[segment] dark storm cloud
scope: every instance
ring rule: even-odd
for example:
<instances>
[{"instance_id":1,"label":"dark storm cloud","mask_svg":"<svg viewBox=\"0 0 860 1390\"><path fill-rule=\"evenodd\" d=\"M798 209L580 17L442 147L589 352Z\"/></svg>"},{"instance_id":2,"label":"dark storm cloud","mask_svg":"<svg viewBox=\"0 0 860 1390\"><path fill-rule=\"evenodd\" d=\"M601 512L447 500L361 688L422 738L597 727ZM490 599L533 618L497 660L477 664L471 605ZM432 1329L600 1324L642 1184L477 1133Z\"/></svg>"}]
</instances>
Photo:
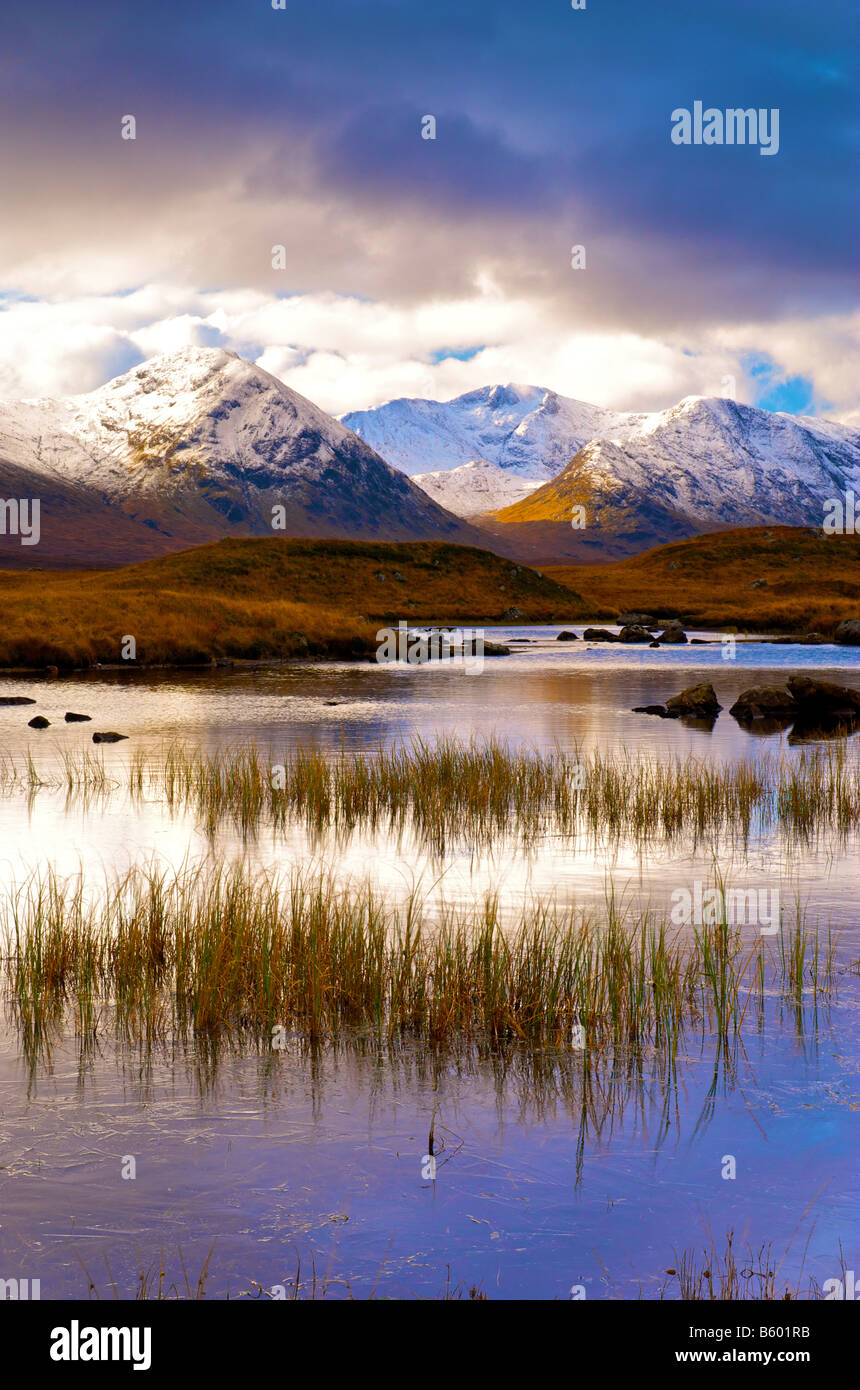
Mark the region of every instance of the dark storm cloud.
<instances>
[{"instance_id":1,"label":"dark storm cloud","mask_svg":"<svg viewBox=\"0 0 860 1390\"><path fill-rule=\"evenodd\" d=\"M807 0L736 0L692 5L686 0L650 5L637 0L589 0L585 11L573 11L566 0L422 4L401 0L290 0L282 13L266 3L82 3L8 6L3 21L3 107L6 150L27 152L20 192L38 202L33 186L55 174L74 221L94 217L109 194L106 178L125 156L115 135L117 111L133 111L158 139L138 152L138 180L151 200L233 179L231 211L296 192L355 209L410 238L412 219L435 220L448 238L447 260L454 284L469 274L483 246L494 248L502 277L507 255L513 283L529 277L522 244L534 247L536 276L565 277L562 249L574 226L606 245L614 279L628 270L624 298L635 317L637 276L643 302L654 293L653 274L670 263L678 280L663 287L707 306L773 309L784 300L837 307L857 286L857 116L853 89L857 17L854 0L810 6ZM671 111L699 100L716 107L780 108L780 151L771 159L752 148L676 148L669 139ZM333 289L373 293L358 258L339 275L331 267L341 250L319 247ZM426 113L437 117L437 140L422 142L419 122ZM135 190L117 174L116 199L134 200ZM208 278L224 281L226 270L213 262ZM235 246L236 267L246 271L241 246Z\"/></svg>"}]
</instances>

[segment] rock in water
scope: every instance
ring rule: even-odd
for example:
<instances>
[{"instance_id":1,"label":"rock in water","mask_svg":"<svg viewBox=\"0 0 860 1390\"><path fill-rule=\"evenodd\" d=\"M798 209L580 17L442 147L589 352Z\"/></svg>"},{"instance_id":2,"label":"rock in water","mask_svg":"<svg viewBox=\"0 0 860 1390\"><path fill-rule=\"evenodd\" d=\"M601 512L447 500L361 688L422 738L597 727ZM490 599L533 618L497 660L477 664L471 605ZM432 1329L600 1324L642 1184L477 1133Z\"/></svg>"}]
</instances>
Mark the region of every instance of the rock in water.
<instances>
[{"instance_id":1,"label":"rock in water","mask_svg":"<svg viewBox=\"0 0 860 1390\"><path fill-rule=\"evenodd\" d=\"M860 619L846 620L840 623L835 630L834 637L835 642L842 645L860 645Z\"/></svg>"},{"instance_id":2,"label":"rock in water","mask_svg":"<svg viewBox=\"0 0 860 1390\"><path fill-rule=\"evenodd\" d=\"M564 630L558 634L556 640L559 641L572 641L579 640L576 634L568 630Z\"/></svg>"},{"instance_id":3,"label":"rock in water","mask_svg":"<svg viewBox=\"0 0 860 1390\"><path fill-rule=\"evenodd\" d=\"M37 729L42 729L50 726L50 721L43 716L37 716L27 722L29 727Z\"/></svg>"},{"instance_id":4,"label":"rock in water","mask_svg":"<svg viewBox=\"0 0 860 1390\"><path fill-rule=\"evenodd\" d=\"M806 676L796 676L789 678L787 683L789 691L805 716L812 714L860 713L860 691L833 682L817 680Z\"/></svg>"},{"instance_id":5,"label":"rock in water","mask_svg":"<svg viewBox=\"0 0 860 1390\"><path fill-rule=\"evenodd\" d=\"M91 716L73 712L67 712L64 716L65 722L87 722L91 720Z\"/></svg>"},{"instance_id":6,"label":"rock in water","mask_svg":"<svg viewBox=\"0 0 860 1390\"><path fill-rule=\"evenodd\" d=\"M686 644L688 640L683 628L678 625L672 624L658 635L658 639L661 643L682 644Z\"/></svg>"},{"instance_id":7,"label":"rock in water","mask_svg":"<svg viewBox=\"0 0 860 1390\"><path fill-rule=\"evenodd\" d=\"M127 739L127 736L114 732L98 732L93 734L92 739L93 743L113 743Z\"/></svg>"},{"instance_id":8,"label":"rock in water","mask_svg":"<svg viewBox=\"0 0 860 1390\"><path fill-rule=\"evenodd\" d=\"M8 707L9 706L21 706L36 703L36 699L29 697L2 697L0 700L0 706Z\"/></svg>"},{"instance_id":9,"label":"rock in water","mask_svg":"<svg viewBox=\"0 0 860 1390\"><path fill-rule=\"evenodd\" d=\"M628 625L623 627L619 635L619 641L626 643L650 643L652 639L651 631L647 628L641 625Z\"/></svg>"},{"instance_id":10,"label":"rock in water","mask_svg":"<svg viewBox=\"0 0 860 1390\"><path fill-rule=\"evenodd\" d=\"M784 687L774 686L756 686L742 692L728 712L740 722L747 722L759 719L780 716L794 716L798 711L798 706L792 694Z\"/></svg>"},{"instance_id":11,"label":"rock in water","mask_svg":"<svg viewBox=\"0 0 860 1390\"><path fill-rule=\"evenodd\" d=\"M619 636L612 633L605 629L597 628L586 628L583 635L583 640L592 641L597 641L616 642L620 640Z\"/></svg>"},{"instance_id":12,"label":"rock in water","mask_svg":"<svg viewBox=\"0 0 860 1390\"><path fill-rule=\"evenodd\" d=\"M687 688L678 695L669 699L666 703L667 711L671 714L675 712L682 714L697 715L705 717L712 717L717 715L722 708L717 699L713 686L709 683L702 683L695 686Z\"/></svg>"},{"instance_id":13,"label":"rock in water","mask_svg":"<svg viewBox=\"0 0 860 1390\"><path fill-rule=\"evenodd\" d=\"M646 613L632 612L626 612L618 616L617 620L619 627L632 626L641 626L652 629L657 626L654 618L650 615Z\"/></svg>"}]
</instances>

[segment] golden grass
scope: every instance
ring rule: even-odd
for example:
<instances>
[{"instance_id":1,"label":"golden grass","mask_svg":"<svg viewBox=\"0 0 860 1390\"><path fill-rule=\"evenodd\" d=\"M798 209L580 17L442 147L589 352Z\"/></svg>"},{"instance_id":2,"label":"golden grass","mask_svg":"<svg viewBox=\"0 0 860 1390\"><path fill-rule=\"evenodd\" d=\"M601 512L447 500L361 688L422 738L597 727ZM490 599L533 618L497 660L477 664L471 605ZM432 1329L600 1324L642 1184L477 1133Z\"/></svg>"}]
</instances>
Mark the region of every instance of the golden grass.
<instances>
[{"instance_id":1,"label":"golden grass","mask_svg":"<svg viewBox=\"0 0 860 1390\"><path fill-rule=\"evenodd\" d=\"M72 1017L76 1034L89 1042L106 1033L148 1043L174 1037L218 1038L238 1032L266 1051L283 1046L290 1029L313 1041L359 1032L386 1044L409 1038L434 1047L473 1039L488 1047L513 1042L598 1055L606 1048L636 1056L649 1047L674 1049L687 1026L694 1024L726 1044L740 1031L751 997L777 990L799 1007L806 997L828 996L835 988L834 941L823 943L801 921L781 930L777 945L758 935L751 944L740 930L721 922L684 932L647 913L631 919L610 900L601 919L536 899L504 928L495 897L469 908L443 907L432 920L416 891L400 904L389 903L367 883L338 885L328 873L294 870L285 880L236 867L174 873L136 868L91 894L81 880L63 881L52 872L32 879L1 904L2 970L13 1017L28 1051L48 1047Z\"/></svg>"},{"instance_id":2,"label":"golden grass","mask_svg":"<svg viewBox=\"0 0 860 1390\"><path fill-rule=\"evenodd\" d=\"M647 754L551 751L514 747L496 739L464 741L448 736L376 749L365 754L339 755L312 748L296 748L277 755L250 744L211 752L170 745L154 755L139 750L126 761L106 762L102 752L65 755L62 773L41 773L33 760L0 759L0 790L33 792L46 785L64 789L70 798L123 792L157 797L172 811L191 812L211 831L226 820L247 833L264 823L280 826L297 819L313 830L414 830L427 847L441 853L451 843L485 846L500 838L530 844L549 833L571 840L581 835L648 841L727 834L746 842L751 834L777 831L798 840L821 832L842 837L860 825L860 761L845 742L801 748L795 755L760 753L754 759L720 762L691 755L663 759Z\"/></svg>"},{"instance_id":3,"label":"golden grass","mask_svg":"<svg viewBox=\"0 0 860 1390\"><path fill-rule=\"evenodd\" d=\"M376 650L375 631L392 620L457 624L471 620L498 621L506 609L516 605L533 621L544 621L555 611L561 620L585 610L569 589L486 551L438 543L371 544L355 541L229 540L123 569L97 572L0 572L0 595L4 616L0 640L0 667L86 667L98 662L124 664L121 639L130 634L137 640L136 664L204 662L217 657L252 659L282 658L305 654L338 656L367 655Z\"/></svg>"},{"instance_id":4,"label":"golden grass","mask_svg":"<svg viewBox=\"0 0 860 1390\"><path fill-rule=\"evenodd\" d=\"M860 535L825 536L813 529L774 527L733 530L664 545L636 556L608 564L548 566L545 573L579 591L592 611L641 611L664 617L677 617L699 628L733 627L751 631L807 632L814 629L828 635L841 620L860 616ZM765 586L750 590L750 584L763 578Z\"/></svg>"}]
</instances>

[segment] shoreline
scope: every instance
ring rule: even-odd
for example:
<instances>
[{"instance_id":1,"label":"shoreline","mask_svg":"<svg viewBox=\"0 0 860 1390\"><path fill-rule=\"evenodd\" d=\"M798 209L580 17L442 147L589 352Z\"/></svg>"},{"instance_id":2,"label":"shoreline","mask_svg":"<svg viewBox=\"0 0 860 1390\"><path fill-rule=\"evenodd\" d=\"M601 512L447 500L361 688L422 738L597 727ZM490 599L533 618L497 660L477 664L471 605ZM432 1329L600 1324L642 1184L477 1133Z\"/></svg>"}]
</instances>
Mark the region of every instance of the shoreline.
<instances>
[{"instance_id":1,"label":"shoreline","mask_svg":"<svg viewBox=\"0 0 860 1390\"><path fill-rule=\"evenodd\" d=\"M0 666L0 679L23 677L53 680L74 675L132 673L142 674L155 671L203 671L210 672L296 666L301 665L356 664L374 661L376 646L368 646L364 651L348 650L326 653L317 652L260 658L218 655L202 661L168 661L145 663L98 662L87 665L50 668L42 666ZM832 647L835 652L852 651L852 645L833 641L808 641L802 636L777 632L741 632L729 626L700 629L735 637L738 643L747 646L775 646ZM475 629L483 620L473 619L454 624L415 622L409 626L417 631ZM565 628L589 626L597 622L608 623L610 619L597 619L528 624L523 622L517 626L543 626ZM681 647L722 645L718 639L689 638ZM590 642L589 646L629 645L631 650L643 650L648 644L638 643ZM497 632L512 625L484 622L482 630ZM679 644L666 643L660 646L677 651ZM537 639L508 638L510 642L518 643ZM362 640L357 633L354 642Z\"/></svg>"}]
</instances>

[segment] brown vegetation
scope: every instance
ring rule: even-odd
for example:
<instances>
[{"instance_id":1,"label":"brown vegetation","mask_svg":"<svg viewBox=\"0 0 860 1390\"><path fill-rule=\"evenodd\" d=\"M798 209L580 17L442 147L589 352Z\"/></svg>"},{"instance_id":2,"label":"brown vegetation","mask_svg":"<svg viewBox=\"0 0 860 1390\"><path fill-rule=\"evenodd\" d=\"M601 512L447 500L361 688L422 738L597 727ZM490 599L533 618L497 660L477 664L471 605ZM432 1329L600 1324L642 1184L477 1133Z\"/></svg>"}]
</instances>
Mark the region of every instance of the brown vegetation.
<instances>
[{"instance_id":1,"label":"brown vegetation","mask_svg":"<svg viewBox=\"0 0 860 1390\"><path fill-rule=\"evenodd\" d=\"M0 572L0 595L4 616L0 645L0 667L76 667L121 662L123 636L135 636L138 664L203 662L220 657L263 659L305 655L364 656L376 649L375 634L381 624L400 621L456 624L500 621L509 607L517 607L529 621L568 620L585 611L577 595L554 581L483 550L435 542L391 543L265 539L223 541L119 570L62 572Z\"/></svg>"},{"instance_id":2,"label":"brown vegetation","mask_svg":"<svg viewBox=\"0 0 860 1390\"><path fill-rule=\"evenodd\" d=\"M774 527L731 530L664 545L628 559L602 565L548 567L547 574L581 592L593 616L608 610L616 614L631 609L665 617L676 617L693 627L734 627L748 631L821 632L828 635L840 621L860 615L860 535L826 536L817 529Z\"/></svg>"}]
</instances>

